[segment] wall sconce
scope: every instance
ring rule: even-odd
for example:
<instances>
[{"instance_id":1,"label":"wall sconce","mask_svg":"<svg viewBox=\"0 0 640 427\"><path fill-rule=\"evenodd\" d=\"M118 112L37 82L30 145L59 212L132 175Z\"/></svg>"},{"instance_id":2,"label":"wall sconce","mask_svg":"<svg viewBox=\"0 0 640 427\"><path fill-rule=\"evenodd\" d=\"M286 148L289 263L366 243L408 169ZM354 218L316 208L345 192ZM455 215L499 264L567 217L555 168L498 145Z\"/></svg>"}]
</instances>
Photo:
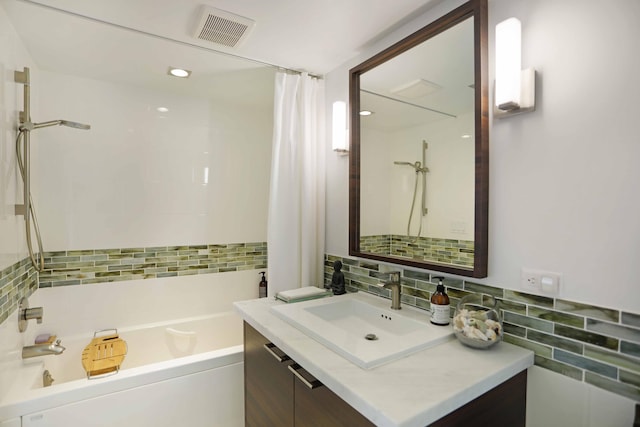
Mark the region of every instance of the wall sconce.
<instances>
[{"instance_id":1,"label":"wall sconce","mask_svg":"<svg viewBox=\"0 0 640 427\"><path fill-rule=\"evenodd\" d=\"M510 18L496 25L495 40L495 81L494 104L494 117L502 118L535 110L535 70L531 68L522 71L521 64L521 22L516 18Z\"/></svg>"},{"instance_id":2,"label":"wall sconce","mask_svg":"<svg viewBox=\"0 0 640 427\"><path fill-rule=\"evenodd\" d=\"M332 150L339 153L342 155L348 154L348 144L346 118L347 118L346 103L342 101L337 101L333 103L332 118Z\"/></svg>"}]
</instances>

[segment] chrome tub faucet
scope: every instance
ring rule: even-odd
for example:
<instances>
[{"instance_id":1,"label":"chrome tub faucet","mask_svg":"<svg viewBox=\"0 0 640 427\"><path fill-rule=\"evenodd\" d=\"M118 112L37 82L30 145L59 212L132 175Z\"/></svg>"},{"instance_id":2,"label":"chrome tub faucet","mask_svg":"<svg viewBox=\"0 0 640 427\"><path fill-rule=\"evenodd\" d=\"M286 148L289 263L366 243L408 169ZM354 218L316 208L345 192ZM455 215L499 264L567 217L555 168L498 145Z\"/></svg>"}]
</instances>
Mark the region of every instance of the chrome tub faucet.
<instances>
[{"instance_id":1,"label":"chrome tub faucet","mask_svg":"<svg viewBox=\"0 0 640 427\"><path fill-rule=\"evenodd\" d=\"M37 345L26 346L22 348L22 358L24 359L47 355L52 354L57 355L61 354L65 351L65 347L61 346L61 340L59 339L52 343L35 344Z\"/></svg>"}]
</instances>

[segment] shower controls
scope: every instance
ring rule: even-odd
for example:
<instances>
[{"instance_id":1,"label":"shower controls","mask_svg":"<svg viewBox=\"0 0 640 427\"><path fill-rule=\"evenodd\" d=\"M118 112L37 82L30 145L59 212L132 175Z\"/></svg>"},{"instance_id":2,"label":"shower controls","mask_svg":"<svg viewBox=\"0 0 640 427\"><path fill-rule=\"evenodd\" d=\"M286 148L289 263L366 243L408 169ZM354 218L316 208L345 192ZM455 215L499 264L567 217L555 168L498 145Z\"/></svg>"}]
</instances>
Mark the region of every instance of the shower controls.
<instances>
[{"instance_id":1,"label":"shower controls","mask_svg":"<svg viewBox=\"0 0 640 427\"><path fill-rule=\"evenodd\" d=\"M41 307L29 308L29 304L27 298L23 297L19 300L18 317L18 322L19 332L23 332L26 331L28 324L28 320L35 319L39 325L42 323L43 313L43 308Z\"/></svg>"}]
</instances>

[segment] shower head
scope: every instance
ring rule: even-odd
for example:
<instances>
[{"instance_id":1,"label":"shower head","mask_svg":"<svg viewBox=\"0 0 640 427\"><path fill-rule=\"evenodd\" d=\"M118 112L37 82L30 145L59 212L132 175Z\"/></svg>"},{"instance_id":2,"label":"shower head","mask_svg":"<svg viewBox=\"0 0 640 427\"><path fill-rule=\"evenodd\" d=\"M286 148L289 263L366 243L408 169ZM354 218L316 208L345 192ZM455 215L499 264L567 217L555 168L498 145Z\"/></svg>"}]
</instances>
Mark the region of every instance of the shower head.
<instances>
[{"instance_id":1,"label":"shower head","mask_svg":"<svg viewBox=\"0 0 640 427\"><path fill-rule=\"evenodd\" d=\"M429 172L428 168L424 167L423 169L422 164L419 160L414 163L403 161L394 161L394 164L399 165L405 165L410 166L414 168L416 173L423 172Z\"/></svg>"},{"instance_id":2,"label":"shower head","mask_svg":"<svg viewBox=\"0 0 640 427\"><path fill-rule=\"evenodd\" d=\"M20 130L32 130L46 127L60 125L80 129L86 130L90 129L90 125L88 125L76 122L64 120L55 120L39 123L26 123L20 127Z\"/></svg>"},{"instance_id":3,"label":"shower head","mask_svg":"<svg viewBox=\"0 0 640 427\"><path fill-rule=\"evenodd\" d=\"M89 125L71 121L64 120L60 120L60 125L61 125L77 129L88 130L92 127Z\"/></svg>"}]
</instances>

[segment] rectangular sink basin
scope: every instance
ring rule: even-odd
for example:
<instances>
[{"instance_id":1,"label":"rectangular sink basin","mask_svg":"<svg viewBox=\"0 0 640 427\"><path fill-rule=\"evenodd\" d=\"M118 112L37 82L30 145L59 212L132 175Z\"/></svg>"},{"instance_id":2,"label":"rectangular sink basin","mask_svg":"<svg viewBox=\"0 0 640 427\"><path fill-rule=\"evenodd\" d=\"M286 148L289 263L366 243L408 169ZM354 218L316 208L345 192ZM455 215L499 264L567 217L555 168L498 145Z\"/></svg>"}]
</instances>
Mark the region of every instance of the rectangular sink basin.
<instances>
[{"instance_id":1,"label":"rectangular sink basin","mask_svg":"<svg viewBox=\"0 0 640 427\"><path fill-rule=\"evenodd\" d=\"M437 326L430 323L428 312L405 306L400 310L391 310L389 300L360 292L316 300L271 307L271 311L280 318L361 368L370 369L406 356L421 350L441 344L454 338L451 326Z\"/></svg>"}]
</instances>

